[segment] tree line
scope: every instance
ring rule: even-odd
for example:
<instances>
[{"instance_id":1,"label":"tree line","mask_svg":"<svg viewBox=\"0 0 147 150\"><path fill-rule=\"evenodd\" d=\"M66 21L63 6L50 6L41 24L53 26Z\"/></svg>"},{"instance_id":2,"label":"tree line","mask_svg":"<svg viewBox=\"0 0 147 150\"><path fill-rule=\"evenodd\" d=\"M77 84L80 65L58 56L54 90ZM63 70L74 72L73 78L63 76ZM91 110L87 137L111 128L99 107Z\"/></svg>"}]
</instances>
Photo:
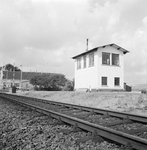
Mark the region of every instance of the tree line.
<instances>
[{"instance_id":1,"label":"tree line","mask_svg":"<svg viewBox=\"0 0 147 150\"><path fill-rule=\"evenodd\" d=\"M11 64L7 64L4 66L2 67L7 71L21 71L18 67Z\"/></svg>"}]
</instances>

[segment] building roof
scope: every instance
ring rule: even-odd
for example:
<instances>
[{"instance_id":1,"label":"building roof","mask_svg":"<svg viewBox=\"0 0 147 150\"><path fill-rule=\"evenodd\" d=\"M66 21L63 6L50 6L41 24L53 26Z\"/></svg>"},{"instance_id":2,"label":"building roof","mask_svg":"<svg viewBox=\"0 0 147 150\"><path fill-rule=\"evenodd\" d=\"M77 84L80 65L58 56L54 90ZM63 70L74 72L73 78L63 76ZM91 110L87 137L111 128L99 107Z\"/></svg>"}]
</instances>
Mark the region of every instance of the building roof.
<instances>
[{"instance_id":1,"label":"building roof","mask_svg":"<svg viewBox=\"0 0 147 150\"><path fill-rule=\"evenodd\" d=\"M7 80L12 79L13 79L13 73L14 75L14 79L16 80L20 80L21 76L21 71L14 71L16 72L10 71L3 71L3 79L9 79ZM42 74L46 74L50 75L51 74L56 74L54 73L49 73L35 72L22 72L22 80L29 80L34 76L41 75Z\"/></svg>"},{"instance_id":2,"label":"building roof","mask_svg":"<svg viewBox=\"0 0 147 150\"><path fill-rule=\"evenodd\" d=\"M93 52L98 50L98 48L105 48L107 46L112 46L116 48L118 50L123 51L124 54L128 53L129 51L113 43L111 44L104 45L102 46L96 47L90 50L84 52L73 57L71 58L74 59L83 55Z\"/></svg>"}]
</instances>

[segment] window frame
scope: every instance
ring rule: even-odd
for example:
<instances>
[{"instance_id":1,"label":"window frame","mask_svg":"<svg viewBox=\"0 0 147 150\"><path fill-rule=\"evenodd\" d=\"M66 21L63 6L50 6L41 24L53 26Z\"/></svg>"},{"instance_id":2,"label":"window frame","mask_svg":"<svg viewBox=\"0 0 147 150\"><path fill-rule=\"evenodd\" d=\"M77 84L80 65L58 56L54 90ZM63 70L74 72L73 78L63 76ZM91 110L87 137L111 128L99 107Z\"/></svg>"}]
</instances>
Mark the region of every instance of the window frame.
<instances>
[{"instance_id":1,"label":"window frame","mask_svg":"<svg viewBox=\"0 0 147 150\"><path fill-rule=\"evenodd\" d=\"M119 54L112 53L112 64L114 66L119 66L120 65ZM115 64L115 60L113 59L114 57L113 56L118 56L118 61L117 59L118 63L117 61L118 64Z\"/></svg>"},{"instance_id":2,"label":"window frame","mask_svg":"<svg viewBox=\"0 0 147 150\"><path fill-rule=\"evenodd\" d=\"M109 78L102 76L101 79L101 85L104 86L108 86L108 81L107 83L108 79ZM105 81L105 79L106 79L106 80Z\"/></svg>"},{"instance_id":3,"label":"window frame","mask_svg":"<svg viewBox=\"0 0 147 150\"><path fill-rule=\"evenodd\" d=\"M120 86L120 77L114 77L114 86ZM115 80L119 79L118 80L118 81ZM117 85L117 83L118 83L118 84Z\"/></svg>"},{"instance_id":4,"label":"window frame","mask_svg":"<svg viewBox=\"0 0 147 150\"><path fill-rule=\"evenodd\" d=\"M89 67L95 66L94 65L94 53L95 52L89 54Z\"/></svg>"},{"instance_id":5,"label":"window frame","mask_svg":"<svg viewBox=\"0 0 147 150\"><path fill-rule=\"evenodd\" d=\"M110 65L110 53L106 52L102 52L102 65ZM107 63L107 59L105 64L104 58L104 54L109 54L109 63Z\"/></svg>"},{"instance_id":6,"label":"window frame","mask_svg":"<svg viewBox=\"0 0 147 150\"><path fill-rule=\"evenodd\" d=\"M83 57L83 68L86 68L87 66L87 56L85 54Z\"/></svg>"},{"instance_id":7,"label":"window frame","mask_svg":"<svg viewBox=\"0 0 147 150\"><path fill-rule=\"evenodd\" d=\"M77 70L81 69L81 57L79 58L77 58Z\"/></svg>"}]
</instances>

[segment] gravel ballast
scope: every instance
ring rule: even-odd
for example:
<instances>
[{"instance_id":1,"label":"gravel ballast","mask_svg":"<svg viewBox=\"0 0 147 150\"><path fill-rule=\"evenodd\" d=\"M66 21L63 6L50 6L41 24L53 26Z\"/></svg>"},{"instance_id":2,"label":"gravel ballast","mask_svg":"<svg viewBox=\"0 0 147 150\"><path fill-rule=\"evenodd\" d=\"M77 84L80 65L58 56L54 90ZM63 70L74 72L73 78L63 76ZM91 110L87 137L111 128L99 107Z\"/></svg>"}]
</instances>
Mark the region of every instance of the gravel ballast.
<instances>
[{"instance_id":1,"label":"gravel ballast","mask_svg":"<svg viewBox=\"0 0 147 150\"><path fill-rule=\"evenodd\" d=\"M82 137L84 137L90 133L83 132L71 133L67 135L66 135L59 131L63 129L67 129L71 128L71 127L64 125L58 125L54 126L49 124L53 121L54 121L47 116L31 110L28 108L14 104L1 98L0 99L0 149L3 150L81 150L79 149L88 150L121 150L124 148L119 148L117 145L106 142L107 141L100 143L95 143L91 141L84 143L76 144L76 140Z\"/></svg>"}]
</instances>

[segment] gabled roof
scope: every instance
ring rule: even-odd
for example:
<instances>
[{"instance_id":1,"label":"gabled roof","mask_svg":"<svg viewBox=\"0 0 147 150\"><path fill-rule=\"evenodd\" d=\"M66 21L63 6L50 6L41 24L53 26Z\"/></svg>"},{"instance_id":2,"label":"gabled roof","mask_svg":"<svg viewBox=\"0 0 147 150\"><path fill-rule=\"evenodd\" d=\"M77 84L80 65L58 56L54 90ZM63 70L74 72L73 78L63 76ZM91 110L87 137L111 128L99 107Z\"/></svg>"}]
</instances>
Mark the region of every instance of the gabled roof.
<instances>
[{"instance_id":1,"label":"gabled roof","mask_svg":"<svg viewBox=\"0 0 147 150\"><path fill-rule=\"evenodd\" d=\"M83 55L93 52L98 50L98 48L105 48L107 46L112 46L116 48L118 50L123 51L124 54L128 53L129 51L113 43L111 44L109 44L97 47L90 50L84 52L80 54L73 57L71 58L74 59Z\"/></svg>"}]
</instances>

